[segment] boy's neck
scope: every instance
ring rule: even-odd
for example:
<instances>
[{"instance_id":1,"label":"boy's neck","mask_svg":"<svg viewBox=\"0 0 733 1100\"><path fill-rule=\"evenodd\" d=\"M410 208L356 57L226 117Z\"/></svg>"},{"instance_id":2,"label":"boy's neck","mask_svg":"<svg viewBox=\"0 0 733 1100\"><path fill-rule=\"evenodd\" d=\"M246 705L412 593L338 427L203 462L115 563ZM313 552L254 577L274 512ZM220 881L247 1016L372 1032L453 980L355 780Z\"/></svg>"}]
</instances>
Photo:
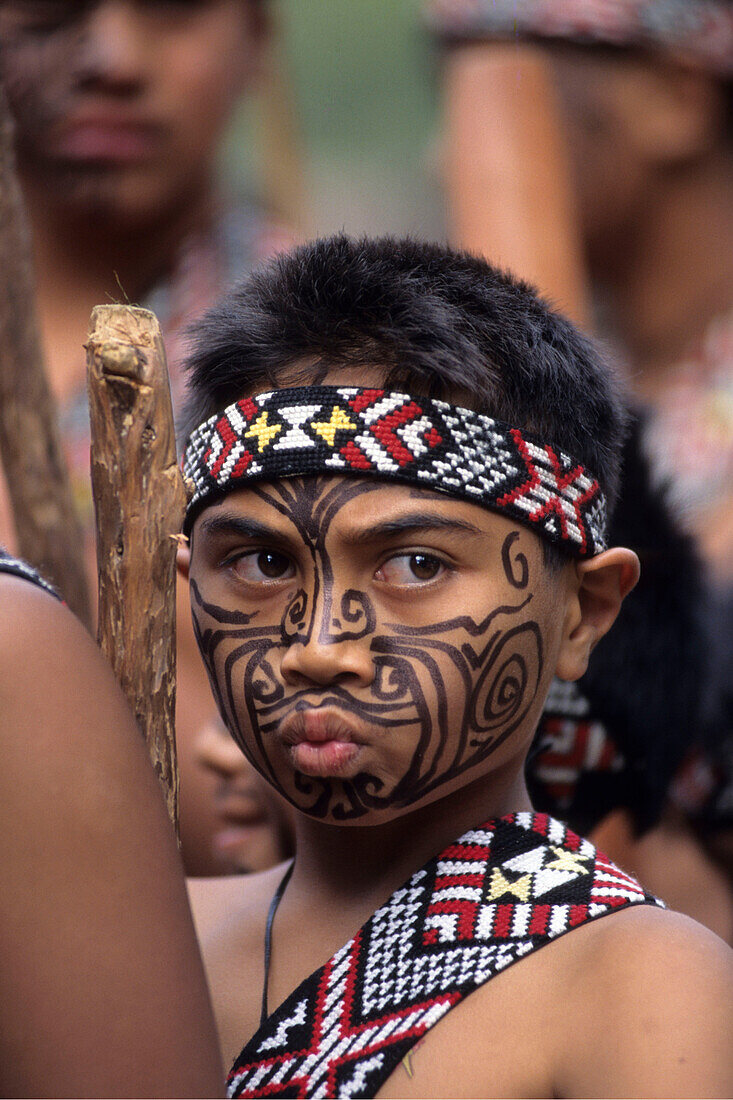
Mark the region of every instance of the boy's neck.
<instances>
[{"instance_id":1,"label":"boy's neck","mask_svg":"<svg viewBox=\"0 0 733 1100\"><path fill-rule=\"evenodd\" d=\"M532 809L524 778L524 757L524 753L489 774L425 806L380 825L367 826L326 824L300 814L296 821L296 864L289 892L310 895L309 904L344 914L347 923L359 925L418 869L466 831L491 818Z\"/></svg>"}]
</instances>

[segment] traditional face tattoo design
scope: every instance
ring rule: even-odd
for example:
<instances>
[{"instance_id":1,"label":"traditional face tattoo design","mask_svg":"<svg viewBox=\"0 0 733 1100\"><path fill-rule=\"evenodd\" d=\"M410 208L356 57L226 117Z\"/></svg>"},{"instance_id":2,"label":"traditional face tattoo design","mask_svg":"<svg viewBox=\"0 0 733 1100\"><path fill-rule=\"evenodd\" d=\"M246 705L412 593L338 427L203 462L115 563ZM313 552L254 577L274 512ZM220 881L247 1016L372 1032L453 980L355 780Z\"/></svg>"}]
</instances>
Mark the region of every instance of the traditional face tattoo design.
<instances>
[{"instance_id":1,"label":"traditional face tattoo design","mask_svg":"<svg viewBox=\"0 0 733 1100\"><path fill-rule=\"evenodd\" d=\"M256 768L299 809L317 818L358 819L371 810L408 807L492 755L526 721L543 676L543 637L533 614L532 567L521 547L534 538L513 528L509 520L493 517L504 538L491 566L498 580L487 588L486 607L475 589L469 608L480 612L435 620L428 584L409 587L409 611L402 622L376 587L346 587L332 553L333 524L351 502L375 492L395 492L376 481L316 477L253 485L248 491L294 526L305 549L306 566L296 569L293 584L282 588L282 598L252 604L252 610L229 610L212 601L193 579L191 586L195 630L223 719ZM306 775L296 769L277 737L294 714L314 708L336 710L363 741L358 767L341 778ZM317 679L283 674L282 661L289 648L316 642L322 647L358 647L370 670L365 678L338 661ZM417 577L434 571L439 552L406 550L402 544L388 554L410 560ZM446 501L439 493L402 488L406 503L416 504L424 518L426 502ZM265 538L248 552L271 553L276 569L284 554ZM447 519L433 515L435 528L454 526ZM400 529L399 518L390 527Z\"/></svg>"}]
</instances>

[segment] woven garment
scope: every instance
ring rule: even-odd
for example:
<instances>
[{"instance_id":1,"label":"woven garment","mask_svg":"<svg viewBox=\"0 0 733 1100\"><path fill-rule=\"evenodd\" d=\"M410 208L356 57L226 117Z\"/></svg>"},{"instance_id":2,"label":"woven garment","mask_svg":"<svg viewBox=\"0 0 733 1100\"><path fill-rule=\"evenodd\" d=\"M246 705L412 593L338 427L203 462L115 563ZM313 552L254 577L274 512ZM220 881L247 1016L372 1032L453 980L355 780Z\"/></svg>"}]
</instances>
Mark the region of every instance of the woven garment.
<instances>
[{"instance_id":1,"label":"woven garment","mask_svg":"<svg viewBox=\"0 0 733 1100\"><path fill-rule=\"evenodd\" d=\"M425 9L426 22L433 31L446 40L548 38L582 43L644 48L673 56L683 63L724 77L733 73L733 12L730 0L428 0Z\"/></svg>"},{"instance_id":2,"label":"woven garment","mask_svg":"<svg viewBox=\"0 0 733 1100\"><path fill-rule=\"evenodd\" d=\"M186 447L182 469L195 485L184 528L187 532L202 506L226 491L254 481L319 474L372 476L440 491L504 513L577 556L591 556L605 549L606 505L597 480L580 464L561 451L536 440L533 436L483 415L439 401L376 389L315 386L280 390L240 400L193 430Z\"/></svg>"},{"instance_id":3,"label":"woven garment","mask_svg":"<svg viewBox=\"0 0 733 1100\"><path fill-rule=\"evenodd\" d=\"M0 573L5 572L19 577L39 587L59 599L59 595L50 583L43 578L33 567L9 554L4 548L0 547Z\"/></svg>"},{"instance_id":4,"label":"woven garment","mask_svg":"<svg viewBox=\"0 0 733 1100\"><path fill-rule=\"evenodd\" d=\"M552 681L525 770L531 801L536 808L569 822L576 831L588 835L608 813L621 806L637 808L632 796L636 791L636 763L628 759L614 740L605 724L593 715L591 706L576 682L564 682L556 679Z\"/></svg>"},{"instance_id":5,"label":"woven garment","mask_svg":"<svg viewBox=\"0 0 733 1100\"><path fill-rule=\"evenodd\" d=\"M366 922L357 935L293 992L246 1045L229 1074L229 1095L248 1097L372 1097L419 1038L461 1000L510 965L568 931L617 910L638 904L662 905L565 825L543 814L519 813L491 820L466 834L418 871Z\"/></svg>"}]
</instances>

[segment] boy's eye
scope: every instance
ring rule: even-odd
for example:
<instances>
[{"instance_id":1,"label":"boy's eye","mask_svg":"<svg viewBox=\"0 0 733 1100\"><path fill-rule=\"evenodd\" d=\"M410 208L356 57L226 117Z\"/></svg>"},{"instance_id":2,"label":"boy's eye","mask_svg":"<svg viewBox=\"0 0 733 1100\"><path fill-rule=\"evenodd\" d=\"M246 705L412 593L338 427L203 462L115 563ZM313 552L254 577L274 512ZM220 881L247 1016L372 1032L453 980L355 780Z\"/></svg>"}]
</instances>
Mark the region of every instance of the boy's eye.
<instances>
[{"instance_id":1,"label":"boy's eye","mask_svg":"<svg viewBox=\"0 0 733 1100\"><path fill-rule=\"evenodd\" d=\"M414 553L396 555L385 562L377 572L376 579L395 585L413 585L430 581L434 579L445 571L445 565L440 559L426 553L412 552Z\"/></svg>"},{"instance_id":2,"label":"boy's eye","mask_svg":"<svg viewBox=\"0 0 733 1100\"><path fill-rule=\"evenodd\" d=\"M232 567L237 575L242 579L256 583L286 579L294 576L294 566L290 559L283 554L269 550L241 555L231 562Z\"/></svg>"}]
</instances>

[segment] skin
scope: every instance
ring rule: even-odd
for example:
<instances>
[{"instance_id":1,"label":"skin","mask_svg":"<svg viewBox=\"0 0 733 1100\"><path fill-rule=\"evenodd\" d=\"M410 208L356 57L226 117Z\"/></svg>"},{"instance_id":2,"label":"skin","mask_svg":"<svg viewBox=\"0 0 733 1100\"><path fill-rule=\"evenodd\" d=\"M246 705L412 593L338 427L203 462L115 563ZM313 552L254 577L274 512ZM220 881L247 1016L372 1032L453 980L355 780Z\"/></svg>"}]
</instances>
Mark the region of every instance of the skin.
<instances>
[{"instance_id":1,"label":"skin","mask_svg":"<svg viewBox=\"0 0 733 1100\"><path fill-rule=\"evenodd\" d=\"M74 616L54 598L25 582L5 574L0 577L0 728L3 762L0 778L0 853L3 869L0 897L0 1086L3 1096L222 1096L223 1082L209 997L186 898L182 869L159 789L138 730L106 662Z\"/></svg>"},{"instance_id":2,"label":"skin","mask_svg":"<svg viewBox=\"0 0 733 1100\"><path fill-rule=\"evenodd\" d=\"M547 684L545 649L554 645L550 591L542 582L541 543L503 518L429 492L386 485L372 479L325 478L287 481L232 494L210 510L195 532L192 549L199 579L192 584L192 605L197 635L224 720L255 765L296 808L324 821L380 820L443 795L497 752L501 762L524 747L510 735L533 727ZM470 562L490 555L494 560L490 586ZM328 665L336 650L343 668L334 676Z\"/></svg>"}]
</instances>

